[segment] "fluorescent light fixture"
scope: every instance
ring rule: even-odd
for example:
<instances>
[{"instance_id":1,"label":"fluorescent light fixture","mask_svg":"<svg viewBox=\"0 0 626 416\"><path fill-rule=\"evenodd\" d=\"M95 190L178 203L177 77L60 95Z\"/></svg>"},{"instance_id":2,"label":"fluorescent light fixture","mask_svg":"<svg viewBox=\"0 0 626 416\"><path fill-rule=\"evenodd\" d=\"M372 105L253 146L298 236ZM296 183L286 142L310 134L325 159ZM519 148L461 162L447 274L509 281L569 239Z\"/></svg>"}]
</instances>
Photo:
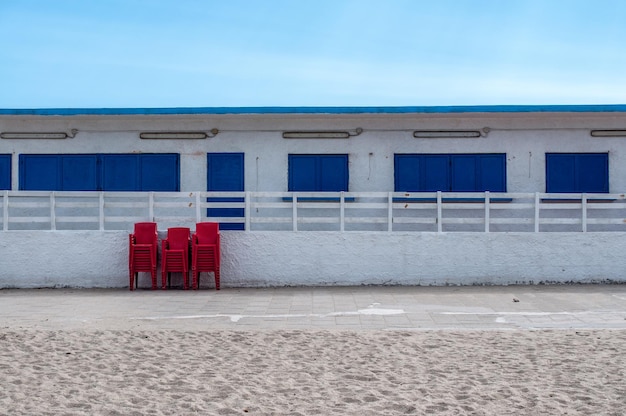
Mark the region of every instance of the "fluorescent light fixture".
<instances>
[{"instance_id":1,"label":"fluorescent light fixture","mask_svg":"<svg viewBox=\"0 0 626 416\"><path fill-rule=\"evenodd\" d=\"M349 138L350 134L347 132L339 132L341 131L333 132L329 131L319 132L309 132L291 131L289 132L283 132L283 138L302 139L322 138L345 139Z\"/></svg>"},{"instance_id":2,"label":"fluorescent light fixture","mask_svg":"<svg viewBox=\"0 0 626 416\"><path fill-rule=\"evenodd\" d=\"M412 132L415 138L477 138L481 137L481 132L478 130L420 130Z\"/></svg>"},{"instance_id":3,"label":"fluorescent light fixture","mask_svg":"<svg viewBox=\"0 0 626 416\"><path fill-rule=\"evenodd\" d=\"M219 131L218 129L212 129L209 133L205 132L144 132L140 133L140 138L143 139L205 139L217 135Z\"/></svg>"},{"instance_id":4,"label":"fluorescent light fixture","mask_svg":"<svg viewBox=\"0 0 626 416\"><path fill-rule=\"evenodd\" d=\"M592 137L626 137L626 129L622 129L620 130L591 130L590 134L591 134Z\"/></svg>"},{"instance_id":5,"label":"fluorescent light fixture","mask_svg":"<svg viewBox=\"0 0 626 416\"><path fill-rule=\"evenodd\" d=\"M287 131L282 133L283 138L288 139L347 139L352 136L355 136L361 134L363 130L360 128L356 128L353 132L349 131Z\"/></svg>"},{"instance_id":6,"label":"fluorescent light fixture","mask_svg":"<svg viewBox=\"0 0 626 416\"><path fill-rule=\"evenodd\" d=\"M68 137L73 137L64 132L4 132L0 134L0 138L5 139L65 139Z\"/></svg>"}]
</instances>

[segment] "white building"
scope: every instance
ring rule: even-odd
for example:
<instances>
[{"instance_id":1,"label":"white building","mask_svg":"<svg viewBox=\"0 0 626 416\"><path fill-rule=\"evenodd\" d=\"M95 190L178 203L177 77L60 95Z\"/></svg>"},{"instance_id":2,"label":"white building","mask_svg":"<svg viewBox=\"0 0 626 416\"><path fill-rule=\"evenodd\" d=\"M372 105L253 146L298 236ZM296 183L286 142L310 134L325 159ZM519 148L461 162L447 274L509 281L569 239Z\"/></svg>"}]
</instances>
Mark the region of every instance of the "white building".
<instances>
[{"instance_id":1,"label":"white building","mask_svg":"<svg viewBox=\"0 0 626 416\"><path fill-rule=\"evenodd\" d=\"M626 281L621 271L626 244L626 105L597 106L489 106L467 107L295 108L87 109L0 110L0 189L2 193L0 240L0 287L122 287L127 285L127 235L135 221L155 220L163 234L169 226L193 226L198 221L217 220L224 224L222 286L354 284L499 284L553 282Z\"/></svg>"}]
</instances>

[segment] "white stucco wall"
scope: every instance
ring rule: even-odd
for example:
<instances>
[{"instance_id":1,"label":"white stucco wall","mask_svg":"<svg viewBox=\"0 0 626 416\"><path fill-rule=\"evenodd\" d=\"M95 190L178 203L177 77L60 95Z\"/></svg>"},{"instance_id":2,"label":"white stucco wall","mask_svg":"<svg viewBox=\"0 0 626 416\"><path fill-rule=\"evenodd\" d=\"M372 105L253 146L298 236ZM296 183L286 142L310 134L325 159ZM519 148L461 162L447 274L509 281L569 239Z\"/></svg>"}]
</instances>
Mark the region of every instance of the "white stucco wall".
<instances>
[{"instance_id":1,"label":"white stucco wall","mask_svg":"<svg viewBox=\"0 0 626 416\"><path fill-rule=\"evenodd\" d=\"M124 273L128 268L128 233L113 231L98 232L90 231L0 231L0 288L81 287L121 287L128 286L128 272Z\"/></svg>"},{"instance_id":2,"label":"white stucco wall","mask_svg":"<svg viewBox=\"0 0 626 416\"><path fill-rule=\"evenodd\" d=\"M526 284L580 282L626 282L626 233L445 233L291 232L222 232L222 287L251 287L386 284L401 285L417 285ZM0 288L77 287L128 287L128 234L124 232L70 231L43 232L39 231L9 231L0 233ZM149 287L149 276L141 273L140 287ZM212 279L202 274L203 286L213 287ZM173 279L173 285L180 282L180 277Z\"/></svg>"},{"instance_id":3,"label":"white stucco wall","mask_svg":"<svg viewBox=\"0 0 626 416\"><path fill-rule=\"evenodd\" d=\"M575 282L626 281L626 275L623 271L626 261L622 253L626 245L625 233L352 233L305 232L301 233L248 233L230 234L225 240L225 249L231 253L247 253L241 256L229 256L223 267L229 283L237 286L290 285L354 285L369 284L442 285L503 284Z\"/></svg>"}]
</instances>

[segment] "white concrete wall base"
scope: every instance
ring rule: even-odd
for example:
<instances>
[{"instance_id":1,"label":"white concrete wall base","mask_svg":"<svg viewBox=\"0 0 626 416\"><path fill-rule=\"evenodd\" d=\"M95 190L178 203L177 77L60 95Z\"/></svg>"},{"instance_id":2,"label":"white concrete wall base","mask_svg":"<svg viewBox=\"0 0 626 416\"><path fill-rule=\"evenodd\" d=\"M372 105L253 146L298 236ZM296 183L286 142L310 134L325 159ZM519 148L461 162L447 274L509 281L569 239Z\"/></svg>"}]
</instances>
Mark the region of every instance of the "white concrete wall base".
<instances>
[{"instance_id":1,"label":"white concrete wall base","mask_svg":"<svg viewBox=\"0 0 626 416\"><path fill-rule=\"evenodd\" d=\"M0 288L99 287L121 287L128 286L128 233L116 231L0 231Z\"/></svg>"},{"instance_id":2,"label":"white concrete wall base","mask_svg":"<svg viewBox=\"0 0 626 416\"><path fill-rule=\"evenodd\" d=\"M463 233L307 232L222 232L222 287L320 286L329 285L506 285L514 284L626 282L626 233ZM115 231L0 231L0 288L79 287L128 287L128 233ZM213 277L203 274L201 280L204 287L213 287ZM141 273L140 287L149 287L149 276ZM180 277L175 275L172 284L180 284Z\"/></svg>"},{"instance_id":3,"label":"white concrete wall base","mask_svg":"<svg viewBox=\"0 0 626 416\"><path fill-rule=\"evenodd\" d=\"M224 240L224 258L223 271L225 284L239 286L324 285L460 285L487 284L492 285L586 282L626 282L626 256L626 233L337 233L333 232L267 233L229 233Z\"/></svg>"}]
</instances>

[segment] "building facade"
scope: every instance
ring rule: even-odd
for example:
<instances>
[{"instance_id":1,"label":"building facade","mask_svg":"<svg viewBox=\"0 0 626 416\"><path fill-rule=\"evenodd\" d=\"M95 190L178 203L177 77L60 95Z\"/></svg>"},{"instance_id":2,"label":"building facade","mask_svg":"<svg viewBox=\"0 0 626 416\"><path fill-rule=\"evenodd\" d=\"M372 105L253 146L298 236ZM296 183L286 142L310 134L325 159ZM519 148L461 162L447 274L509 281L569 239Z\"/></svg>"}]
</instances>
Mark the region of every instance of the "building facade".
<instances>
[{"instance_id":1,"label":"building facade","mask_svg":"<svg viewBox=\"0 0 626 416\"><path fill-rule=\"evenodd\" d=\"M222 284L236 286L336 284L506 284L510 283L626 280L614 267L620 263L626 232L622 202L626 186L626 106L488 106L466 107L93 109L0 110L0 189L3 193L3 226L0 238L5 267L0 276L1 287L78 286L124 286L126 242L130 221L109 221L105 209L116 204L104 198L125 198L118 193L159 198L174 194L191 198L185 209L159 214L158 202L144 214L126 214L120 202L110 215L157 221L162 232L170 225L193 225L194 221L218 220L222 225L227 258ZM79 234L94 240L92 251L81 255L97 257L107 246L109 265L96 274L62 255L38 253L44 264L58 264L55 271L31 264L28 278L17 278L23 263L9 261L23 257L21 238L68 238L68 255L87 248L84 242L74 248L71 242ZM62 198L86 198L88 193L100 194L102 218L89 224L79 202L64 210ZM49 207L20 212L26 197L53 199Z\"/></svg>"}]
</instances>

